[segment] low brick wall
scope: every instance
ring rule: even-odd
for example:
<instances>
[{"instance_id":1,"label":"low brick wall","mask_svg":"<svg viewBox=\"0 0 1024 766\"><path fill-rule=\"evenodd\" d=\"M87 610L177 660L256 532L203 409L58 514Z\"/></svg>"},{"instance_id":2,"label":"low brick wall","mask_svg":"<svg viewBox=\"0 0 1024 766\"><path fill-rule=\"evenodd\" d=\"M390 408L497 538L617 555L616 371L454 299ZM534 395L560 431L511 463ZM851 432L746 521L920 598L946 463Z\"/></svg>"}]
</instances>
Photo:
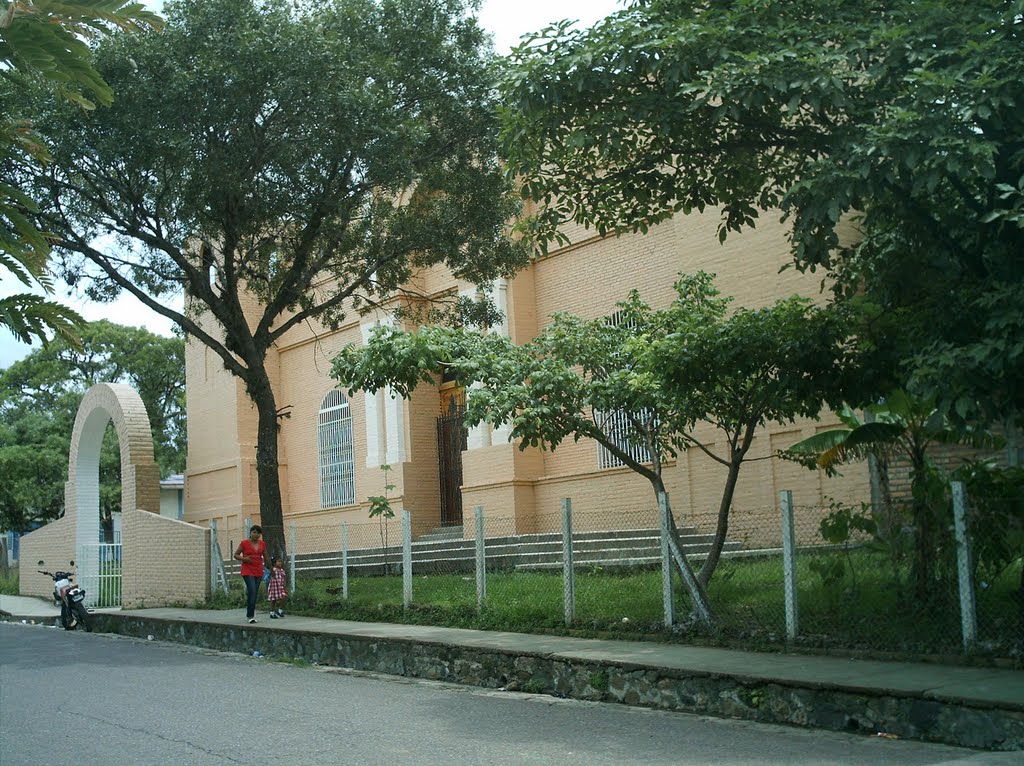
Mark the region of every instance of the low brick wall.
<instances>
[{"instance_id":1,"label":"low brick wall","mask_svg":"<svg viewBox=\"0 0 1024 766\"><path fill-rule=\"evenodd\" d=\"M812 687L763 682L720 674L664 669L617 662L583 661L555 654L530 653L405 639L319 633L311 631L185 621L109 613L93 615L96 630L138 637L151 637L213 649L251 653L257 649L266 657L297 658L324 665L478 686L548 694L576 699L611 702L699 714L838 731L888 735L968 747L1001 750L1024 750L1024 711L976 707L914 695L873 694L817 685Z\"/></svg>"},{"instance_id":2,"label":"low brick wall","mask_svg":"<svg viewBox=\"0 0 1024 766\"><path fill-rule=\"evenodd\" d=\"M44 568L50 571L67 569L76 555L74 539L75 533L74 520L65 516L52 522L21 537L20 542L19 569L19 589L20 595L48 597L53 593L54 583L50 578L44 575L38 574L37 570ZM37 566L40 560L46 561L44 567Z\"/></svg>"},{"instance_id":3,"label":"low brick wall","mask_svg":"<svg viewBox=\"0 0 1024 766\"><path fill-rule=\"evenodd\" d=\"M192 604L206 600L210 593L210 530L193 524L168 518L141 509L125 512L123 522L125 526L124 540L123 605L127 608L157 607L172 604Z\"/></svg>"}]
</instances>

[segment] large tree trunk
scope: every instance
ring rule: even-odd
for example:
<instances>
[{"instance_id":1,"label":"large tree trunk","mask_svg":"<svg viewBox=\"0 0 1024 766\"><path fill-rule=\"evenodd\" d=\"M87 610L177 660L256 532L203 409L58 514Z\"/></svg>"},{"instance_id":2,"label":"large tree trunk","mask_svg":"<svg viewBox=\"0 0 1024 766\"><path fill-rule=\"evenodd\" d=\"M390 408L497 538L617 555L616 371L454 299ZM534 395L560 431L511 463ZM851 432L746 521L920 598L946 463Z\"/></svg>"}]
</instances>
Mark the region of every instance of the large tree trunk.
<instances>
[{"instance_id":1,"label":"large tree trunk","mask_svg":"<svg viewBox=\"0 0 1024 766\"><path fill-rule=\"evenodd\" d=\"M275 396L265 369L262 365L252 365L250 379L247 383L248 392L257 409L258 419L256 457L261 525L269 556L285 558L287 552L283 524L283 510L278 461L278 417Z\"/></svg>"}]
</instances>

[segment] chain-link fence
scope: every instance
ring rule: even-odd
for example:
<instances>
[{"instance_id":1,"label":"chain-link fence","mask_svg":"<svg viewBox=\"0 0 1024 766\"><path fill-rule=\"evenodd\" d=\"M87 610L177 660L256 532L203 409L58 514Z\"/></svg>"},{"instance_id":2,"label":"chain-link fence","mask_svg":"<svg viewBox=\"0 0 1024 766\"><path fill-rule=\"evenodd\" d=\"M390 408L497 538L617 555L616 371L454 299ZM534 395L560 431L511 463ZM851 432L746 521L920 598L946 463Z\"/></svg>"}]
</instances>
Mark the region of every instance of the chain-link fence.
<instances>
[{"instance_id":1,"label":"chain-link fence","mask_svg":"<svg viewBox=\"0 0 1024 766\"><path fill-rule=\"evenodd\" d=\"M679 549L707 593L715 626L698 623L677 562L670 555L672 635L738 641L753 647L783 644L916 655L976 652L1019 657L1024 624L1021 551L992 534L992 507L964 502L962 528L976 533L958 538L953 517L936 519L926 545L918 546L920 520L913 509L897 508L884 515L865 507L798 505L785 497L778 507L733 508L721 529L718 514L675 514ZM294 605L301 611L353 619L396 620L530 632L571 629L620 636L666 634L666 609L659 511L649 503L610 511L576 507L567 499L560 508L524 520L479 508L466 514L464 525L413 537L410 516L328 526L288 526L286 533L291 557L287 564Z\"/></svg>"}]
</instances>

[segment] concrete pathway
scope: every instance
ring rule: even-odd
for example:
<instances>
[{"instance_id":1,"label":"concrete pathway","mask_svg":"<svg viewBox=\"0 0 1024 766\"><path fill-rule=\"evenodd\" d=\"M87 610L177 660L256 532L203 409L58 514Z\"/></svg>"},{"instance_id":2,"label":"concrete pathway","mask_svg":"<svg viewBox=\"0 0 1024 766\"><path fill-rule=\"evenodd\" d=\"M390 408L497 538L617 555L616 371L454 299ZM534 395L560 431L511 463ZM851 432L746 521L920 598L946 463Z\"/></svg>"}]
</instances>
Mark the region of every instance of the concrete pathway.
<instances>
[{"instance_id":1,"label":"concrete pathway","mask_svg":"<svg viewBox=\"0 0 1024 766\"><path fill-rule=\"evenodd\" d=\"M581 661L601 661L639 668L657 668L726 676L737 680L873 694L911 695L939 701L964 703L972 706L1024 712L1024 671L921 663L876 661L799 654L777 654L648 642L604 640L399 624L344 621L289 615L278 621L261 612L257 626L249 626L241 609L224 611L164 608L139 610L119 610L122 615L185 622L243 626L266 631L284 630L452 645L514 653L524 652ZM56 617L59 611L51 602L37 598L0 596L0 611L18 619L44 619Z\"/></svg>"}]
</instances>

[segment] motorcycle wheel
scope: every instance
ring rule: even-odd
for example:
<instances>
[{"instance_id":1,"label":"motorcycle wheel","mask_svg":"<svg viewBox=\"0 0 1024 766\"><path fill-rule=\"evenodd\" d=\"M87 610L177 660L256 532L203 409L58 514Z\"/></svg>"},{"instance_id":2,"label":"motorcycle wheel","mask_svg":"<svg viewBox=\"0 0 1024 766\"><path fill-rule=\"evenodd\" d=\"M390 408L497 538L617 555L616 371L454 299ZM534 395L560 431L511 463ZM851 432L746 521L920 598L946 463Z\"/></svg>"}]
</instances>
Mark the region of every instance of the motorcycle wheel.
<instances>
[{"instance_id":1,"label":"motorcycle wheel","mask_svg":"<svg viewBox=\"0 0 1024 766\"><path fill-rule=\"evenodd\" d=\"M62 606L60 614L60 625L66 630L73 630L74 628L73 619L68 607Z\"/></svg>"},{"instance_id":2,"label":"motorcycle wheel","mask_svg":"<svg viewBox=\"0 0 1024 766\"><path fill-rule=\"evenodd\" d=\"M73 609L78 622L78 625L88 632L91 631L90 617L83 603L79 602L74 605Z\"/></svg>"}]
</instances>

